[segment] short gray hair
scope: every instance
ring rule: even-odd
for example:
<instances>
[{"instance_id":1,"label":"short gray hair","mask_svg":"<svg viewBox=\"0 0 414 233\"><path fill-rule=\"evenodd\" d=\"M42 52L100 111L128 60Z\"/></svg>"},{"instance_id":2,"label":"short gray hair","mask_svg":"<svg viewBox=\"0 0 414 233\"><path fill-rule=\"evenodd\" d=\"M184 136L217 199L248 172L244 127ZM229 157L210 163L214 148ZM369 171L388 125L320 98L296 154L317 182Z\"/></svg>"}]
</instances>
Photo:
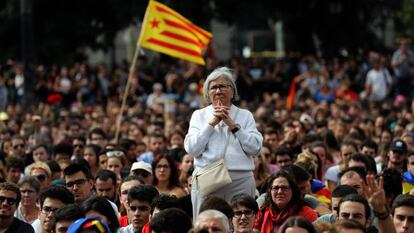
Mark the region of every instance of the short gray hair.
<instances>
[{"instance_id":1,"label":"short gray hair","mask_svg":"<svg viewBox=\"0 0 414 233\"><path fill-rule=\"evenodd\" d=\"M39 193L40 191L40 185L41 185L37 178L33 176L25 176L19 181L18 186L21 188L24 184L28 184L33 188L35 189L36 193Z\"/></svg>"},{"instance_id":2,"label":"short gray hair","mask_svg":"<svg viewBox=\"0 0 414 233\"><path fill-rule=\"evenodd\" d=\"M203 88L203 94L204 98L210 102L208 94L210 82L222 77L226 79L226 80L230 85L234 91L234 96L233 100L236 99L236 101L239 97L235 81L233 76L233 72L230 68L226 67L219 67L212 71L208 76L204 83Z\"/></svg>"},{"instance_id":3,"label":"short gray hair","mask_svg":"<svg viewBox=\"0 0 414 233\"><path fill-rule=\"evenodd\" d=\"M201 228L201 222L206 219L214 219L219 220L222 222L225 229L226 233L230 232L230 225L229 220L226 215L219 211L217 210L209 209L200 213L196 221L195 226L196 227Z\"/></svg>"}]
</instances>

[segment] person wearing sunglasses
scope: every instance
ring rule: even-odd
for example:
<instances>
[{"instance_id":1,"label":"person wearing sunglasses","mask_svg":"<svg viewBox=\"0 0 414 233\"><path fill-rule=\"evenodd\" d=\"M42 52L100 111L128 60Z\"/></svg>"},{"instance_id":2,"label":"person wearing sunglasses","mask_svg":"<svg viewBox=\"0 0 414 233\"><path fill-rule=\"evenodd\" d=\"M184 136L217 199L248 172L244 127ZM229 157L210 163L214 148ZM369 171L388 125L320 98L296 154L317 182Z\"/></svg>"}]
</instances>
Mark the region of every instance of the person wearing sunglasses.
<instances>
[{"instance_id":1,"label":"person wearing sunglasses","mask_svg":"<svg viewBox=\"0 0 414 233\"><path fill-rule=\"evenodd\" d=\"M34 233L34 231L30 224L24 222L13 216L16 210L21 198L19 187L15 184L9 182L5 182L0 184L0 232L10 233L19 232L30 233Z\"/></svg>"},{"instance_id":2,"label":"person wearing sunglasses","mask_svg":"<svg viewBox=\"0 0 414 233\"><path fill-rule=\"evenodd\" d=\"M143 161L138 161L140 162L135 162L133 163L130 171L130 175L136 176L143 180L145 183L146 184L151 185L153 181L153 173L151 164L149 164Z\"/></svg>"},{"instance_id":3,"label":"person wearing sunglasses","mask_svg":"<svg viewBox=\"0 0 414 233\"><path fill-rule=\"evenodd\" d=\"M121 171L123 167L127 165L126 157L124 152L120 150L110 150L106 152L107 159L108 157L107 165L106 169L114 172L120 180L121 175Z\"/></svg>"},{"instance_id":4,"label":"person wearing sunglasses","mask_svg":"<svg viewBox=\"0 0 414 233\"><path fill-rule=\"evenodd\" d=\"M41 185L40 188L40 192L43 192L49 185L51 181L51 171L48 165L44 162L39 161L30 165L27 169L29 175L32 176L36 177L39 181Z\"/></svg>"},{"instance_id":5,"label":"person wearing sunglasses","mask_svg":"<svg viewBox=\"0 0 414 233\"><path fill-rule=\"evenodd\" d=\"M14 135L11 140L12 144L11 149L8 154L11 156L18 157L24 160L26 159L26 142L24 138L18 135Z\"/></svg>"},{"instance_id":6,"label":"person wearing sunglasses","mask_svg":"<svg viewBox=\"0 0 414 233\"><path fill-rule=\"evenodd\" d=\"M73 153L72 158L79 158L83 157L83 153L86 142L86 138L82 136L79 136L72 139Z\"/></svg>"},{"instance_id":7,"label":"person wearing sunglasses","mask_svg":"<svg viewBox=\"0 0 414 233\"><path fill-rule=\"evenodd\" d=\"M259 210L257 203L251 196L242 193L237 195L233 197L231 201L231 205L233 209L234 217L233 215L232 221L234 229L234 233L253 233L253 228L255 221L256 216Z\"/></svg>"}]
</instances>

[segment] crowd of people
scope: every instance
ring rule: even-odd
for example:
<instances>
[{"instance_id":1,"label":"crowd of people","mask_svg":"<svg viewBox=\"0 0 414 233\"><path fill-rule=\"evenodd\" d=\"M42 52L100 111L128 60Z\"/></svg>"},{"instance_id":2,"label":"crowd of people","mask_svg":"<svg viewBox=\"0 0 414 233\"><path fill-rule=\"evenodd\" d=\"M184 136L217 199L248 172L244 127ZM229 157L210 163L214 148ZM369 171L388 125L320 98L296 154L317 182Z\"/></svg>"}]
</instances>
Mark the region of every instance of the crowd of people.
<instances>
[{"instance_id":1,"label":"crowd of people","mask_svg":"<svg viewBox=\"0 0 414 233\"><path fill-rule=\"evenodd\" d=\"M149 61L144 57L139 58L127 99L117 139L117 122L128 75L127 67L119 66L110 70L104 65L90 66L84 63L76 63L72 66L34 66L35 95L31 105L24 104L24 75L22 66L11 59L0 68L0 232L56 233L65 232L177 233L192 232L252 233L331 232L414 232L414 103L413 98L414 54L404 42L393 54L367 53L364 59L344 57L327 60L311 55L296 58L292 56L281 59L232 59L227 62L219 62L213 58L206 58L206 67L167 59ZM201 171L221 158L231 179L231 183L206 193L199 182Z\"/></svg>"}]
</instances>

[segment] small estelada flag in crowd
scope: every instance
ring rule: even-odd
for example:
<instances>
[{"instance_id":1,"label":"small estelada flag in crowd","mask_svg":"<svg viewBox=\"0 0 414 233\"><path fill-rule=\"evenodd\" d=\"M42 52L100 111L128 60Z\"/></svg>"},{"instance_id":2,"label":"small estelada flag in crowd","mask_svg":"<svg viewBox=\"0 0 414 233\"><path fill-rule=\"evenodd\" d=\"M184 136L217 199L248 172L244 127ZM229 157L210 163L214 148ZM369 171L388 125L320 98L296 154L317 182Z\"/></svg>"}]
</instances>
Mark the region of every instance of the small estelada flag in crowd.
<instances>
[{"instance_id":1,"label":"small estelada flag in crowd","mask_svg":"<svg viewBox=\"0 0 414 233\"><path fill-rule=\"evenodd\" d=\"M198 27L175 11L168 7L156 1L150 0L147 8L138 42L138 46L149 49L175 57L203 65L205 64L204 60L202 56L202 51L212 38L212 34Z\"/></svg>"}]
</instances>

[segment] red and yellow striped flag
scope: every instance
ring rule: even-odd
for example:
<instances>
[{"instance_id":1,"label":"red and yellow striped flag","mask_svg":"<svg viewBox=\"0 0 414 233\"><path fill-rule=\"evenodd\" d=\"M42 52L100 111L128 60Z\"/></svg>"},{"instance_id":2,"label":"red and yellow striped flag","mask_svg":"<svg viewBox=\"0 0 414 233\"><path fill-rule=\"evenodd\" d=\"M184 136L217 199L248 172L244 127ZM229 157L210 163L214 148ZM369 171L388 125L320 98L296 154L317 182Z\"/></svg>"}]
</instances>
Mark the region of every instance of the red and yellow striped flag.
<instances>
[{"instance_id":1,"label":"red and yellow striped flag","mask_svg":"<svg viewBox=\"0 0 414 233\"><path fill-rule=\"evenodd\" d=\"M202 56L202 51L212 38L212 34L198 27L175 11L168 7L156 1L150 0L147 8L138 43L139 46L179 58L203 65L205 64L204 60Z\"/></svg>"}]
</instances>

